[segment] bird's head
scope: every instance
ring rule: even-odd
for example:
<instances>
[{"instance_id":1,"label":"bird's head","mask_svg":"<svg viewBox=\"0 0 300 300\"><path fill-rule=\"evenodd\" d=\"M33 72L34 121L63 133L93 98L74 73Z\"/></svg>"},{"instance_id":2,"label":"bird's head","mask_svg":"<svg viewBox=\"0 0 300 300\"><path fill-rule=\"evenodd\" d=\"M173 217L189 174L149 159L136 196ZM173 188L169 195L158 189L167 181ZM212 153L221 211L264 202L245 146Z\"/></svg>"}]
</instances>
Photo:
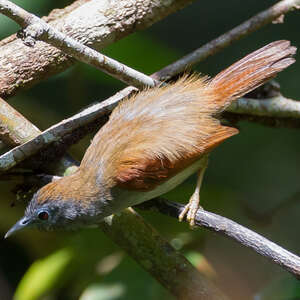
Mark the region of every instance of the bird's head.
<instances>
[{"instance_id":1,"label":"bird's head","mask_svg":"<svg viewBox=\"0 0 300 300\"><path fill-rule=\"evenodd\" d=\"M6 238L18 231L28 228L34 227L46 231L63 229L64 230L71 230L88 225L91 223L95 223L96 214L97 212L93 204L92 206L93 201L82 201L83 197L68 180L68 181L61 179L60 180L50 183L43 187L37 192L36 192L26 208L24 216L6 233L5 238Z\"/></svg>"}]
</instances>

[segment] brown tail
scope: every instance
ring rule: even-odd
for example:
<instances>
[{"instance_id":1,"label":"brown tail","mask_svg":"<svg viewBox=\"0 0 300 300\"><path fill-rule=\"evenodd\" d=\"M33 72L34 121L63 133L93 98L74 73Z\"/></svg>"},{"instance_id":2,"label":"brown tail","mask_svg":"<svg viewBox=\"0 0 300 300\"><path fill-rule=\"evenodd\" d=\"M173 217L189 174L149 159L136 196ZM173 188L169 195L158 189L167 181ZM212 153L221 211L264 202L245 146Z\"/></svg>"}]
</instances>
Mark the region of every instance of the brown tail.
<instances>
[{"instance_id":1,"label":"brown tail","mask_svg":"<svg viewBox=\"0 0 300 300\"><path fill-rule=\"evenodd\" d=\"M291 57L296 53L296 47L290 46L290 41L280 40L271 43L259 49L243 58L215 76L210 83L216 91L216 94L221 96L217 100L221 106L225 106L234 100L240 97L261 85L270 79L276 76L276 74L295 62L295 59Z\"/></svg>"}]
</instances>

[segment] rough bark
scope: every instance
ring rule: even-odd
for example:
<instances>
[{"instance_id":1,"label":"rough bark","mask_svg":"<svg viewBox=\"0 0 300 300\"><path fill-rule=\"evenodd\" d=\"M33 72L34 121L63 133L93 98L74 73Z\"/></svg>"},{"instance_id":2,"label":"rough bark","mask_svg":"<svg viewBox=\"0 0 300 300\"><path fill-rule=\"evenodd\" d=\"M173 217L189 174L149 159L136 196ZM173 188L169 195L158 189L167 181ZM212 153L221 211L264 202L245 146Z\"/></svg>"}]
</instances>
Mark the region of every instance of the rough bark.
<instances>
[{"instance_id":1,"label":"rough bark","mask_svg":"<svg viewBox=\"0 0 300 300\"><path fill-rule=\"evenodd\" d=\"M138 30L144 29L193 1L193 0L125 0L91 0L76 8L70 12L65 13L61 10L56 13L52 13L50 24L67 35L93 48L98 50ZM21 40L12 38L12 41L2 43L0 54L0 96L6 98L14 94L21 89L30 87L36 83L62 71L74 64L75 60L67 56L57 49L43 42L37 42L34 47L25 46ZM54 15L58 18L52 20Z\"/></svg>"}]
</instances>

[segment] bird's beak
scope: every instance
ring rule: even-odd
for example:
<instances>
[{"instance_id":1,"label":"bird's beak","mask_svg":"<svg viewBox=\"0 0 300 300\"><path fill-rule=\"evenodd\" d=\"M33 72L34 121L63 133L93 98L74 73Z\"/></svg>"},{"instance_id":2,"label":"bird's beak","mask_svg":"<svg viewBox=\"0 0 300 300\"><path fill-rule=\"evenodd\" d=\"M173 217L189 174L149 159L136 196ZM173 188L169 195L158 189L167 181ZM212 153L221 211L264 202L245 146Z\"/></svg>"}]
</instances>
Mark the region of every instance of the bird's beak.
<instances>
[{"instance_id":1,"label":"bird's beak","mask_svg":"<svg viewBox=\"0 0 300 300\"><path fill-rule=\"evenodd\" d=\"M29 221L31 220L25 217L24 217L18 221L6 234L4 238L6 239L7 238L12 235L16 232L22 230L28 226L31 222Z\"/></svg>"}]
</instances>

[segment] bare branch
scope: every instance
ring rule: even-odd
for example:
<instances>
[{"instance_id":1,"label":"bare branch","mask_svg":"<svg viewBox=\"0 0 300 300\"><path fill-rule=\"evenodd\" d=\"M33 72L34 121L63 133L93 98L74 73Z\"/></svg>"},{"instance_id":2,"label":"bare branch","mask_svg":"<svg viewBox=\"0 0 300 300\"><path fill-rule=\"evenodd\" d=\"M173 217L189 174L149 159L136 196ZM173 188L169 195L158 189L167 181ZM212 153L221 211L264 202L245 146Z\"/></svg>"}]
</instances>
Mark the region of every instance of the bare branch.
<instances>
[{"instance_id":1,"label":"bare branch","mask_svg":"<svg viewBox=\"0 0 300 300\"><path fill-rule=\"evenodd\" d=\"M204 210L203 209L199 209L196 216L195 223L197 226L204 227L212 231L233 239L244 246L253 250L257 253L267 258L274 263L280 266L292 274L297 278L300 279L300 257L299 257L256 233L226 218ZM145 202L137 207L143 209L157 211L163 214L178 218L181 212L184 208L184 205L163 199L159 198Z\"/></svg>"},{"instance_id":2,"label":"bare branch","mask_svg":"<svg viewBox=\"0 0 300 300\"><path fill-rule=\"evenodd\" d=\"M285 128L296 129L300 128L300 119L298 118L278 118L259 116L254 115L250 114L239 114L226 112L222 112L222 117L229 121L232 125L236 124L242 121L248 121L246 122L256 123L265 126L275 128Z\"/></svg>"},{"instance_id":3,"label":"bare branch","mask_svg":"<svg viewBox=\"0 0 300 300\"><path fill-rule=\"evenodd\" d=\"M242 98L234 102L228 107L227 111L237 114L246 114L276 118L300 118L300 102L290 99L286 98L281 95L268 99L261 99L259 100L246 98Z\"/></svg>"},{"instance_id":4,"label":"bare branch","mask_svg":"<svg viewBox=\"0 0 300 300\"><path fill-rule=\"evenodd\" d=\"M87 2L91 1L89 0L77 0L75 1L69 5L61 9L55 9L50 12L48 16L42 17L43 20L47 22L58 20L58 19L63 17L79 7ZM17 39L17 34L12 34L12 35L0 41L0 47L12 42Z\"/></svg>"},{"instance_id":5,"label":"bare branch","mask_svg":"<svg viewBox=\"0 0 300 300\"><path fill-rule=\"evenodd\" d=\"M0 141L5 145L9 147L14 147L22 144L33 139L41 134L41 131L1 98L0 99ZM69 172L74 166L74 162L67 154L63 158L59 159L56 163L51 166L53 171L57 174L62 175ZM44 171L48 171L50 170L46 165Z\"/></svg>"},{"instance_id":6,"label":"bare branch","mask_svg":"<svg viewBox=\"0 0 300 300\"><path fill-rule=\"evenodd\" d=\"M180 0L164 1L150 0L146 1L142 0L133 1L125 0L113 0L109 1L97 0L89 0L80 6L68 13L59 12L56 19L50 18L51 22L49 24L67 36L75 39L81 43L98 50L122 38L135 31L145 29L161 19L185 6L194 0ZM14 94L20 89L27 88L38 82L64 70L73 64L75 60L63 53L58 49L43 42L37 42L34 48L25 46L21 40L17 39L7 43L1 47L0 56L0 95L4 98Z\"/></svg>"},{"instance_id":7,"label":"bare branch","mask_svg":"<svg viewBox=\"0 0 300 300\"><path fill-rule=\"evenodd\" d=\"M115 95L102 102L88 108L68 119L64 120L57 124L49 128L35 137L31 140L7 152L0 157L0 173L7 170L31 156L35 154L46 146L56 141L59 141L62 137L78 128L94 121L99 118L103 118L109 114L119 101L131 93L135 89L128 87Z\"/></svg>"},{"instance_id":8,"label":"bare branch","mask_svg":"<svg viewBox=\"0 0 300 300\"><path fill-rule=\"evenodd\" d=\"M4 100L0 98L0 140L10 147L14 147L19 145L30 140L40 134L41 132L23 116L8 104Z\"/></svg>"},{"instance_id":9,"label":"bare branch","mask_svg":"<svg viewBox=\"0 0 300 300\"><path fill-rule=\"evenodd\" d=\"M266 10L259 13L243 23L206 44L159 71L152 75L153 79L167 80L179 73L185 71L187 68L204 60L208 57L214 55L230 45L234 42L266 25L279 19L289 12L296 9L300 9L300 0L282 0L277 3Z\"/></svg>"},{"instance_id":10,"label":"bare branch","mask_svg":"<svg viewBox=\"0 0 300 300\"><path fill-rule=\"evenodd\" d=\"M153 87L156 83L152 78L125 65L98 52L67 36L55 29L44 21L7 0L0 0L0 12L10 18L14 20L22 27L26 27L23 31L23 39L25 44L29 46L34 46L37 39L48 43L80 61L89 64L120 80L129 85L131 85L141 89L147 86Z\"/></svg>"}]
</instances>

